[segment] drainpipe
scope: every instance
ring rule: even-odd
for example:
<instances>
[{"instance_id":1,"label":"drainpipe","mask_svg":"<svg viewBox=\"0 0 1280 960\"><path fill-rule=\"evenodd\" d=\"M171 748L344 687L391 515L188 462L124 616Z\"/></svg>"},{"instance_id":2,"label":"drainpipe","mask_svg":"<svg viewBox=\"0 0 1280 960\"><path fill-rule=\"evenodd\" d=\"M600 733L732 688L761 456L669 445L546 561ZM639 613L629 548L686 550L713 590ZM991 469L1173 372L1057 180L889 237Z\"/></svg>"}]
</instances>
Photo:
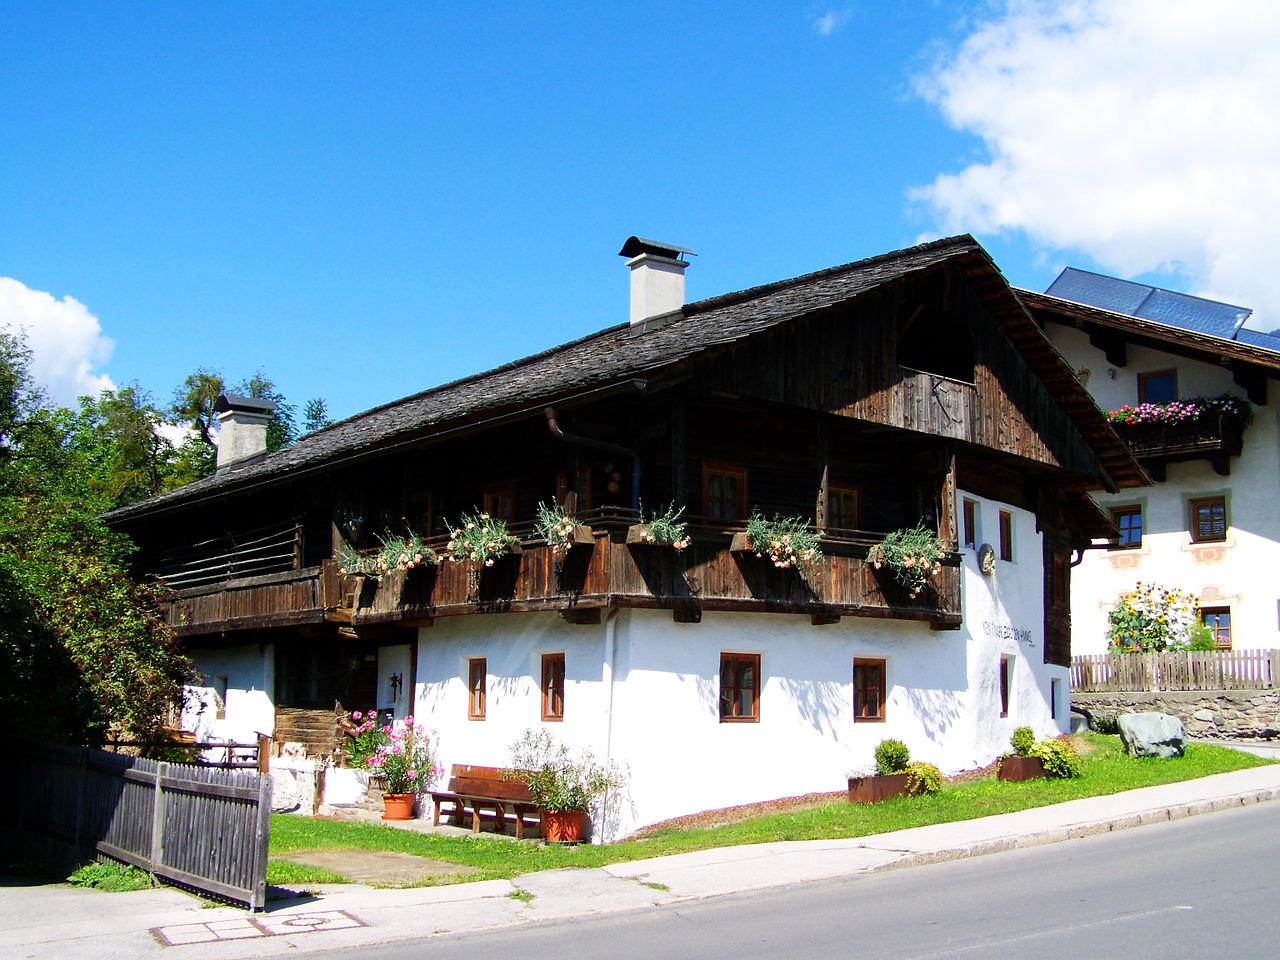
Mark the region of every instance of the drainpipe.
<instances>
[{"instance_id":1,"label":"drainpipe","mask_svg":"<svg viewBox=\"0 0 1280 960\"><path fill-rule=\"evenodd\" d=\"M633 461L631 506L633 510L639 510L640 496L641 466L639 454L629 448L602 441L566 433L559 427L555 407L547 406L544 410L550 432L554 436L563 441L628 457ZM637 380L633 382L637 389L642 389L647 385L645 381Z\"/></svg>"},{"instance_id":2,"label":"drainpipe","mask_svg":"<svg viewBox=\"0 0 1280 960\"><path fill-rule=\"evenodd\" d=\"M616 628L617 606L610 606L607 611L604 622L604 641L603 678L606 690L605 741L603 760L607 768L611 760L611 744L614 694L615 688ZM609 798L606 792L602 809L607 811ZM603 842L603 837L598 837L592 842Z\"/></svg>"}]
</instances>

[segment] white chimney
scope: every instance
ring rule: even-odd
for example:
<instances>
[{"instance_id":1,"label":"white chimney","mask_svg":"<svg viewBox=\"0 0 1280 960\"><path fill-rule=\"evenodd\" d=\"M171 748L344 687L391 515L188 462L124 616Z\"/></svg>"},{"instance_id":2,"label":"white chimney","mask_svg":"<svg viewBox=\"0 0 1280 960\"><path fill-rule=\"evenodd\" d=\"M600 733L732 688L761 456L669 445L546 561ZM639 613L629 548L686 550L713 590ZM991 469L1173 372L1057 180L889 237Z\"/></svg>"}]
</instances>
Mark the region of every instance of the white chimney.
<instances>
[{"instance_id":1,"label":"white chimney","mask_svg":"<svg viewBox=\"0 0 1280 960\"><path fill-rule=\"evenodd\" d=\"M220 427L217 449L217 469L220 473L234 464L264 455L267 449L267 423L276 406L273 402L255 398L224 394L215 401L214 407Z\"/></svg>"},{"instance_id":2,"label":"white chimney","mask_svg":"<svg viewBox=\"0 0 1280 960\"><path fill-rule=\"evenodd\" d=\"M679 310L685 303L684 271L689 264L681 258L685 255L694 255L692 251L682 247L632 236L624 244L619 255L628 258L627 265L631 271L630 306L630 321L633 326L655 317Z\"/></svg>"}]
</instances>

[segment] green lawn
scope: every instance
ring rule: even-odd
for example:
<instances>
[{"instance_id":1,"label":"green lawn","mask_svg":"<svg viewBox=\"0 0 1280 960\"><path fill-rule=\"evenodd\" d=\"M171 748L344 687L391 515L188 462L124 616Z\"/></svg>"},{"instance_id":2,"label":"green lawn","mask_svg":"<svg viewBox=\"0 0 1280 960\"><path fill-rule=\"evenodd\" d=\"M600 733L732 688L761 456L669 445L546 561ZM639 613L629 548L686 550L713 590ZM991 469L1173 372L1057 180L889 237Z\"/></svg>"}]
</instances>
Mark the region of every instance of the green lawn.
<instances>
[{"instance_id":1,"label":"green lawn","mask_svg":"<svg viewBox=\"0 0 1280 960\"><path fill-rule=\"evenodd\" d=\"M840 801L780 814L763 816L709 829L668 830L652 833L641 839L604 846L565 847L490 837L425 835L386 826L338 822L286 815L272 816L270 849L273 856L296 851L351 848L396 851L472 867L476 872L462 878L439 878L440 883L511 877L524 873L568 866L595 867L609 863L749 843L865 836L932 824L976 818L1252 767L1271 761L1222 747L1191 743L1184 758L1172 760L1128 758L1116 737L1088 734L1083 737L1082 776L1071 780L1038 780L1017 784L1000 782L991 777L948 785L936 796L892 800L873 805L858 805ZM342 882L340 876L272 858L267 877L271 884Z\"/></svg>"}]
</instances>

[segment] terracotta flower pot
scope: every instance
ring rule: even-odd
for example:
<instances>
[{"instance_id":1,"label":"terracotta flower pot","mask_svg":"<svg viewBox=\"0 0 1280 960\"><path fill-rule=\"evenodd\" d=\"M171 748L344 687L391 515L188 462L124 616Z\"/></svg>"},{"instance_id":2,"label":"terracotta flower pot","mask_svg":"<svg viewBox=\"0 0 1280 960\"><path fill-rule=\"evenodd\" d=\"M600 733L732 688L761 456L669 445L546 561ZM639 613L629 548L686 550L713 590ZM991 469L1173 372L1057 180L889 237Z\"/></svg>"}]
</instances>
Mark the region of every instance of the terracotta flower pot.
<instances>
[{"instance_id":1,"label":"terracotta flower pot","mask_svg":"<svg viewBox=\"0 0 1280 960\"><path fill-rule=\"evenodd\" d=\"M543 839L548 842L577 843L582 839L585 822L585 813L579 810L559 811L543 810L541 814L541 831Z\"/></svg>"},{"instance_id":2,"label":"terracotta flower pot","mask_svg":"<svg viewBox=\"0 0 1280 960\"><path fill-rule=\"evenodd\" d=\"M384 804L384 813L382 819L387 820L409 820L413 818L413 806L416 794L410 793L382 793Z\"/></svg>"}]
</instances>

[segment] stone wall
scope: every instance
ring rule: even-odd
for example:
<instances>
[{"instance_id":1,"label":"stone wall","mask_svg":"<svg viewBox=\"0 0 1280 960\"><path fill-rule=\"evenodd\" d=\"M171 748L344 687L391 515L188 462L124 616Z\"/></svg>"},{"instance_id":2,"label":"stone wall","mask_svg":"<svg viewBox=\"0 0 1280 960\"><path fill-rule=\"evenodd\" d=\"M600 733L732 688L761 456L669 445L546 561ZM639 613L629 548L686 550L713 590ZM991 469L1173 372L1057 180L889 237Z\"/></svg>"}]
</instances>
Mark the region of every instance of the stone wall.
<instances>
[{"instance_id":1,"label":"stone wall","mask_svg":"<svg viewBox=\"0 0 1280 960\"><path fill-rule=\"evenodd\" d=\"M1182 721L1189 737L1204 739L1272 739L1280 737L1280 691L1272 689L1255 690L1083 693L1072 692L1072 703L1089 711L1095 716L1132 712L1157 711L1178 716Z\"/></svg>"}]
</instances>

